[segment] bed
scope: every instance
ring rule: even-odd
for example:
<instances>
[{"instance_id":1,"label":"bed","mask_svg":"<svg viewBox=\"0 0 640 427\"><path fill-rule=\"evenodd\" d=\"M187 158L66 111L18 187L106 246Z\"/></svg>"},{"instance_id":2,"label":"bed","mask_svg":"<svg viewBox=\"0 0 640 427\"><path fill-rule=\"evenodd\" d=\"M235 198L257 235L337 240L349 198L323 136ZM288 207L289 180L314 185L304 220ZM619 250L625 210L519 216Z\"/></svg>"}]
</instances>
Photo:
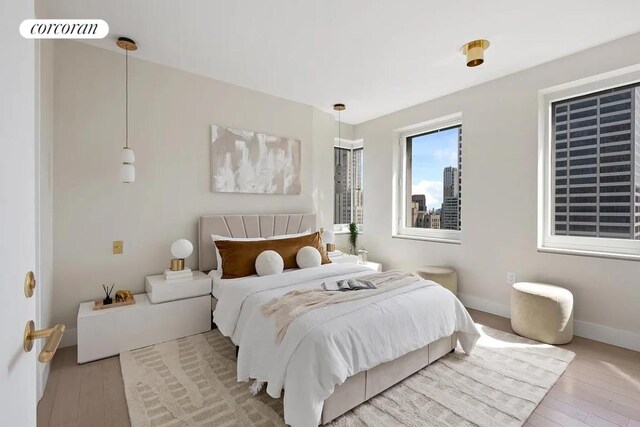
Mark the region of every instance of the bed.
<instances>
[{"instance_id":1,"label":"bed","mask_svg":"<svg viewBox=\"0 0 640 427\"><path fill-rule=\"evenodd\" d=\"M382 294L313 311L300 317L289 326L282 342L277 342L276 324L266 317L261 309L265 303L294 290L320 287L323 281L371 275L372 271L358 264L328 264L313 268L291 270L272 276L223 279L215 271L217 262L211 234L233 237L267 237L316 230L315 214L281 214L276 215L214 215L201 217L199 221L199 254L200 270L209 271L213 279L214 319L221 333L231 339L238 348L238 381L255 381L266 384L268 394L276 399L284 391L285 423L294 426L313 426L329 422L452 351L459 342L466 353L471 352L480 334L471 318L457 298L447 290L432 282L419 279L407 286Z\"/></svg>"}]
</instances>

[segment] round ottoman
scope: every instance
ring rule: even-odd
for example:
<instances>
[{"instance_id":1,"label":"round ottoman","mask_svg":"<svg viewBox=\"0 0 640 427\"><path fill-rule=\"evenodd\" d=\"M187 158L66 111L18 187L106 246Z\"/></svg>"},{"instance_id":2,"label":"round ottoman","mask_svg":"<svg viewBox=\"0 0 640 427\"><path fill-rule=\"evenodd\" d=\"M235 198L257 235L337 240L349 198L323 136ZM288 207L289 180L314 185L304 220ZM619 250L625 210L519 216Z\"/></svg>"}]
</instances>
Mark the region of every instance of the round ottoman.
<instances>
[{"instance_id":1,"label":"round ottoman","mask_svg":"<svg viewBox=\"0 0 640 427\"><path fill-rule=\"evenodd\" d=\"M570 342L573 336L573 296L570 291L558 286L540 283L520 282L513 285L511 296L511 327L519 335L549 344L564 344Z\"/></svg>"},{"instance_id":2,"label":"round ottoman","mask_svg":"<svg viewBox=\"0 0 640 427\"><path fill-rule=\"evenodd\" d=\"M440 266L425 266L417 269L416 274L425 279L433 281L439 284L450 291L455 295L457 294L457 273L453 268Z\"/></svg>"}]
</instances>

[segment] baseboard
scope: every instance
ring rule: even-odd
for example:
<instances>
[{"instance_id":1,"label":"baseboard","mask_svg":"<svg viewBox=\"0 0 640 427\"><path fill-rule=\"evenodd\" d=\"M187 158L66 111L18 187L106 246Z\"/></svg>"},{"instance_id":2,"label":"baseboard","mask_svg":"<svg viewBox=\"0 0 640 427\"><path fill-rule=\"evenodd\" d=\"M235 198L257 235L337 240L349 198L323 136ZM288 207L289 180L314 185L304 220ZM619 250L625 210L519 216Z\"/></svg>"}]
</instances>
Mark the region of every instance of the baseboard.
<instances>
[{"instance_id":1,"label":"baseboard","mask_svg":"<svg viewBox=\"0 0 640 427\"><path fill-rule=\"evenodd\" d=\"M510 318L510 306L498 303L488 300L468 295L458 294L458 297L465 307L468 307L477 310L500 316L501 317Z\"/></svg>"},{"instance_id":2,"label":"baseboard","mask_svg":"<svg viewBox=\"0 0 640 427\"><path fill-rule=\"evenodd\" d=\"M602 325L576 320L574 323L574 334L578 336L633 350L640 351L640 334L629 331L617 329Z\"/></svg>"},{"instance_id":3,"label":"baseboard","mask_svg":"<svg viewBox=\"0 0 640 427\"><path fill-rule=\"evenodd\" d=\"M62 338L60 342L59 348L61 348L73 346L77 345L77 328L67 328L64 333Z\"/></svg>"},{"instance_id":4,"label":"baseboard","mask_svg":"<svg viewBox=\"0 0 640 427\"><path fill-rule=\"evenodd\" d=\"M640 351L640 334L625 330L617 329L606 326L578 320L574 320L574 334L577 336L605 343L636 351ZM468 295L459 294L458 297L465 306L474 309L503 317L510 318L510 306Z\"/></svg>"}]
</instances>

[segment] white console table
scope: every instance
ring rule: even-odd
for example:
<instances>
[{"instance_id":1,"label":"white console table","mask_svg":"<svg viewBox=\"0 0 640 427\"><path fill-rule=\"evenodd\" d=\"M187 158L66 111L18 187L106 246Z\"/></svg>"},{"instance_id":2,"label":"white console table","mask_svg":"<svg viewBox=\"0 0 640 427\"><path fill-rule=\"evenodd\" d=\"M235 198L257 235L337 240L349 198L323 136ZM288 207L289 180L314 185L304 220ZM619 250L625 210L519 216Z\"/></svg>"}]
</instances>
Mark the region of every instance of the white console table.
<instances>
[{"instance_id":1,"label":"white console table","mask_svg":"<svg viewBox=\"0 0 640 427\"><path fill-rule=\"evenodd\" d=\"M122 352L211 330L211 296L206 295L156 304L151 303L146 293L134 295L135 304L113 308L98 310L93 310L93 302L82 303L79 308L77 319L78 347L77 363L83 363L116 355Z\"/></svg>"}]
</instances>

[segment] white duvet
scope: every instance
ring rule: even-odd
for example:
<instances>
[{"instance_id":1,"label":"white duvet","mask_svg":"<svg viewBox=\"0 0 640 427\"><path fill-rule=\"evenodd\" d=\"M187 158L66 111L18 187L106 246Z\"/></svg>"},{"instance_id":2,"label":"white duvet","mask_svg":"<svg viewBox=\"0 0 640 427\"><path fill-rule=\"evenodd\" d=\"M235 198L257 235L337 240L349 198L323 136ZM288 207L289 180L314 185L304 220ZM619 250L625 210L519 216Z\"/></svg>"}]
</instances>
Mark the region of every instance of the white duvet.
<instances>
[{"instance_id":1,"label":"white duvet","mask_svg":"<svg viewBox=\"0 0 640 427\"><path fill-rule=\"evenodd\" d=\"M238 358L238 381L258 380L267 383L267 393L276 399L285 389L284 404L285 423L294 426L317 426L320 420L324 400L332 394L335 386L341 384L350 376L418 349L438 339L456 332L463 350L468 353L472 350L480 334L465 308L451 292L433 282L422 280L402 288L354 301L332 305L306 313L295 320L289 327L282 343L276 344L276 319L266 317L262 312L262 304L291 290L320 286L324 281L372 274L372 270L356 264L328 264L321 267L289 271L279 275L218 281L218 301L214 314L214 320L222 333L240 347Z\"/></svg>"}]
</instances>

